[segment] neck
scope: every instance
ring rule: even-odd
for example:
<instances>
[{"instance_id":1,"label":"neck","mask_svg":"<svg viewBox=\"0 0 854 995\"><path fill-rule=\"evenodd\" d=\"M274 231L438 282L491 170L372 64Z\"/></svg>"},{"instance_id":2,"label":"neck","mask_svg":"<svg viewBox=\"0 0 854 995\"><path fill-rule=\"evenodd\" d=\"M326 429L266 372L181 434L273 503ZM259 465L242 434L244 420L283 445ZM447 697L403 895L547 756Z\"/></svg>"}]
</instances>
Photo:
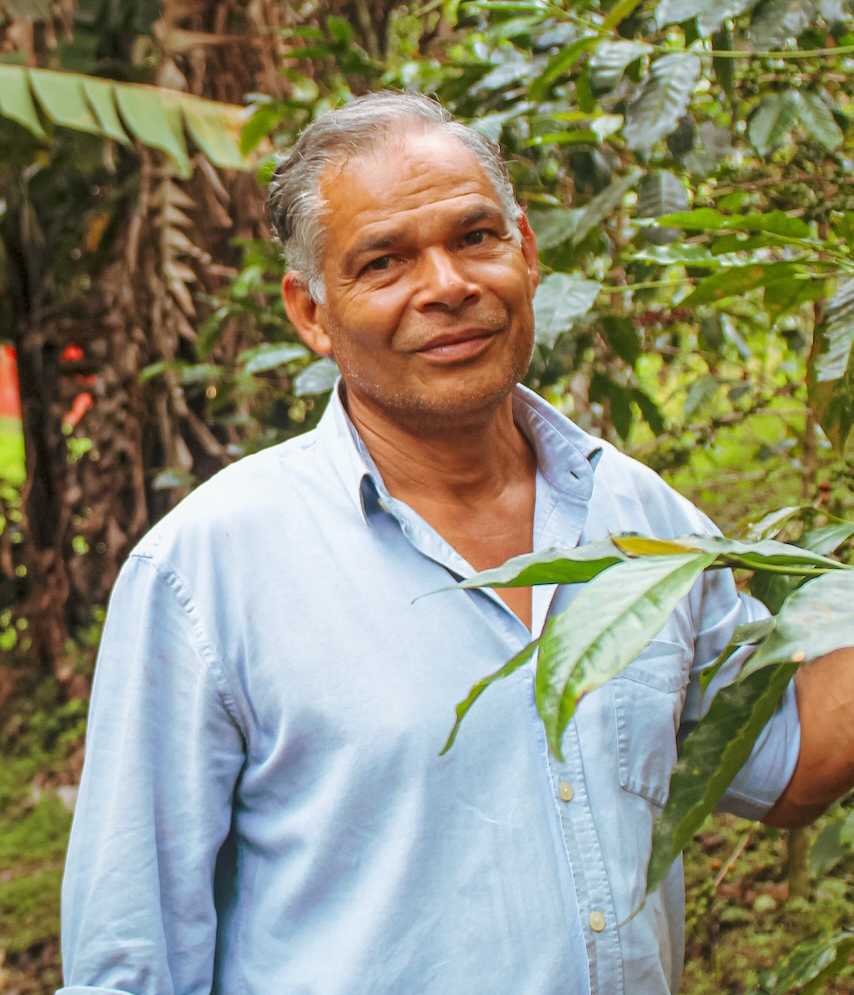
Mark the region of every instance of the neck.
<instances>
[{"instance_id":1,"label":"neck","mask_svg":"<svg viewBox=\"0 0 854 995\"><path fill-rule=\"evenodd\" d=\"M497 495L521 477L528 479L535 473L536 459L526 439L513 420L512 398L508 395L495 410L475 417L454 419L452 425L433 425L419 420L416 427L387 419L353 397L347 399L348 413L379 470L390 494L417 507L425 502L434 503L476 504Z\"/></svg>"}]
</instances>

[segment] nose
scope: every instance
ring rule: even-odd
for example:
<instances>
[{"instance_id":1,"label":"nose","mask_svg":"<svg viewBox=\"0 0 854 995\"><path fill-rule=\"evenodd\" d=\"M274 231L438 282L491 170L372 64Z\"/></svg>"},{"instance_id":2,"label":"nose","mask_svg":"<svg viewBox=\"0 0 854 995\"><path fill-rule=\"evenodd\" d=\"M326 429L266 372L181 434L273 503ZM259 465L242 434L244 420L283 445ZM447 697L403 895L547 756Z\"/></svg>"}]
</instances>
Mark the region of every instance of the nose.
<instances>
[{"instance_id":1,"label":"nose","mask_svg":"<svg viewBox=\"0 0 854 995\"><path fill-rule=\"evenodd\" d=\"M465 303L474 302L480 295L480 287L469 276L460 260L456 258L452 252L443 247L432 247L423 253L418 269L419 282L415 302L417 307L422 310L456 310Z\"/></svg>"}]
</instances>

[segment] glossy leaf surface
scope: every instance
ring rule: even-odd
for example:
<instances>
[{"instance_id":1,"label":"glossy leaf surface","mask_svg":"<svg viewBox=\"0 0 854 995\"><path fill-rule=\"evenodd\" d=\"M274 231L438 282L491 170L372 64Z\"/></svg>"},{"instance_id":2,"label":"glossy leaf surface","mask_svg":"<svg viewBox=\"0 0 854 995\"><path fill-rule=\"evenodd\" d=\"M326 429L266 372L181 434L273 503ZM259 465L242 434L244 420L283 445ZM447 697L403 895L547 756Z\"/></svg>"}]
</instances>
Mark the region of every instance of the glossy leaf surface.
<instances>
[{"instance_id":1,"label":"glossy leaf surface","mask_svg":"<svg viewBox=\"0 0 854 995\"><path fill-rule=\"evenodd\" d=\"M573 548L553 548L511 558L499 567L481 572L453 586L459 588L532 586L539 584L560 583L565 584L589 581L603 570L626 558L609 538Z\"/></svg>"},{"instance_id":2,"label":"glossy leaf surface","mask_svg":"<svg viewBox=\"0 0 854 995\"><path fill-rule=\"evenodd\" d=\"M826 574L808 582L789 595L777 616L774 629L749 660L742 671L743 677L770 665L789 661L799 663L816 658L837 649L854 645L854 570L845 570Z\"/></svg>"},{"instance_id":3,"label":"glossy leaf surface","mask_svg":"<svg viewBox=\"0 0 854 995\"><path fill-rule=\"evenodd\" d=\"M570 329L575 322L589 313L601 288L601 284L578 276L564 273L555 273L548 276L542 281L534 301L537 343L547 348L551 348L561 333Z\"/></svg>"},{"instance_id":4,"label":"glossy leaf surface","mask_svg":"<svg viewBox=\"0 0 854 995\"><path fill-rule=\"evenodd\" d=\"M549 747L560 759L562 736L580 698L623 670L659 631L681 598L686 595L700 574L715 558L709 554L698 553L691 555L652 557L624 562L613 566L588 583L567 609L549 620L540 638L536 682L536 703L545 726Z\"/></svg>"},{"instance_id":5,"label":"glossy leaf surface","mask_svg":"<svg viewBox=\"0 0 854 995\"><path fill-rule=\"evenodd\" d=\"M747 680L729 685L718 692L708 712L687 737L671 778L668 800L653 828L652 851L647 874L647 892L653 891L666 876L673 862L705 820L715 809L720 798L749 755L753 745L770 717L797 667L792 664L760 671Z\"/></svg>"}]
</instances>

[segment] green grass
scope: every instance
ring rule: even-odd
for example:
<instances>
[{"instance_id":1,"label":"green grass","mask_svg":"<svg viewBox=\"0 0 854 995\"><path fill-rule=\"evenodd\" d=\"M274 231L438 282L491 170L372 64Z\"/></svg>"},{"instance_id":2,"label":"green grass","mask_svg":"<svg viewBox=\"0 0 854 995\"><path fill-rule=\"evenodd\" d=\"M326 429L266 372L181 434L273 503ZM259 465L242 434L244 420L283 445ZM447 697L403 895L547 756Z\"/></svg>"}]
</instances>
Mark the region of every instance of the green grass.
<instances>
[{"instance_id":1,"label":"green grass","mask_svg":"<svg viewBox=\"0 0 854 995\"><path fill-rule=\"evenodd\" d=\"M59 930L59 898L64 855L71 819L70 814L49 790L34 795L31 786L41 773L41 755L38 761L28 757L16 758L6 757L0 767L0 928L0 950L4 951L3 980L12 984L11 991L31 991L39 995L49 995L59 982L58 942ZM24 987L34 982L38 987Z\"/></svg>"},{"instance_id":2,"label":"green grass","mask_svg":"<svg viewBox=\"0 0 854 995\"><path fill-rule=\"evenodd\" d=\"M25 478L24 459L24 443L20 420L5 418L0 418L0 480L5 480L14 484L22 484Z\"/></svg>"}]
</instances>

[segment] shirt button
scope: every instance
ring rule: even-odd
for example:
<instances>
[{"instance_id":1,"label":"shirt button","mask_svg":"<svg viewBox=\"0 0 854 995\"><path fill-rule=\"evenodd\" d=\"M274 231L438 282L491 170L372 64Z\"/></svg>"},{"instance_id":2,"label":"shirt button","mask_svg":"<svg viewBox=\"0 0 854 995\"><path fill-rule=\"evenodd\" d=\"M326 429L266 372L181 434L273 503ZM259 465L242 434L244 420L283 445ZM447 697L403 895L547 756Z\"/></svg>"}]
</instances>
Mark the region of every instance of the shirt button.
<instances>
[{"instance_id":1,"label":"shirt button","mask_svg":"<svg viewBox=\"0 0 854 995\"><path fill-rule=\"evenodd\" d=\"M595 932L600 932L604 930L605 926L605 917L603 913L598 911L593 911L589 917L589 922L591 929Z\"/></svg>"},{"instance_id":2,"label":"shirt button","mask_svg":"<svg viewBox=\"0 0 854 995\"><path fill-rule=\"evenodd\" d=\"M564 802L568 802L572 800L574 794L574 790L570 782L564 781L559 782L559 796Z\"/></svg>"}]
</instances>

